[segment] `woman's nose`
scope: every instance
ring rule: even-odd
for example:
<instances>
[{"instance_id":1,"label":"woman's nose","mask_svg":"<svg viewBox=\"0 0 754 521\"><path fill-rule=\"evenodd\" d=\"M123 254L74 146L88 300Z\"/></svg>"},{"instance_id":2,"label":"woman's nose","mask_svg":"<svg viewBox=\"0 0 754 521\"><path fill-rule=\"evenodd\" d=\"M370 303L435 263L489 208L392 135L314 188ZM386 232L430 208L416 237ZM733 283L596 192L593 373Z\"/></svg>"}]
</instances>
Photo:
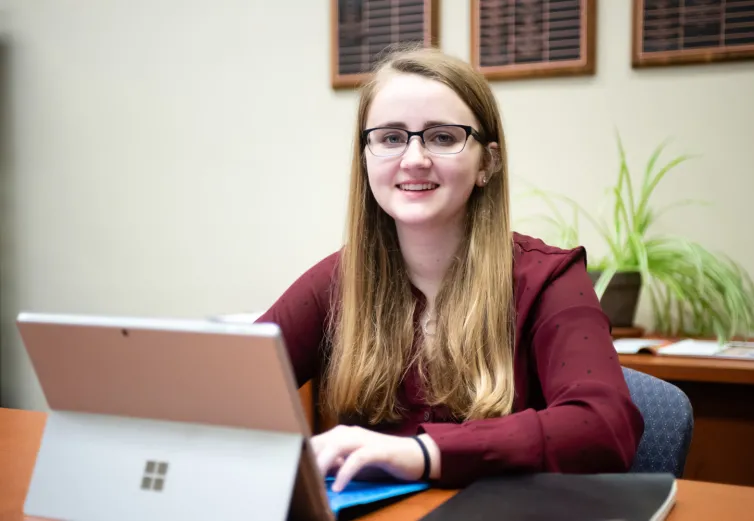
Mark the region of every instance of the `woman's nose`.
<instances>
[{"instance_id":1,"label":"woman's nose","mask_svg":"<svg viewBox=\"0 0 754 521\"><path fill-rule=\"evenodd\" d=\"M403 155L402 164L403 168L416 167L428 167L430 163L426 149L418 136L414 136L409 142Z\"/></svg>"}]
</instances>

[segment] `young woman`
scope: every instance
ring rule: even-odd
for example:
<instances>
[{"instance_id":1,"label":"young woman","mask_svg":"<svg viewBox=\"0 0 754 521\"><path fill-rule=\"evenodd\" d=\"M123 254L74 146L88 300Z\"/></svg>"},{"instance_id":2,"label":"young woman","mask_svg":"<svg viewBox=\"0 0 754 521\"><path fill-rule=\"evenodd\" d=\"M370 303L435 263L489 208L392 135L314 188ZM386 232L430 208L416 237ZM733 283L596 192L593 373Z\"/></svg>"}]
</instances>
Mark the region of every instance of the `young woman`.
<instances>
[{"instance_id":1,"label":"young woman","mask_svg":"<svg viewBox=\"0 0 754 521\"><path fill-rule=\"evenodd\" d=\"M512 472L623 472L630 467L645 424L631 400L611 338L610 327L587 275L585 249L562 250L510 230L509 186L504 135L496 101L486 81L466 63L431 49L409 49L389 55L378 67L372 81L363 88L358 111L344 247L304 273L259 320L281 326L299 386L317 375L322 378L321 405L340 419L340 425L311 439L321 472L337 475L332 489L338 491L363 470L378 469L402 480L432 479L438 486L461 487L482 476Z\"/></svg>"}]
</instances>

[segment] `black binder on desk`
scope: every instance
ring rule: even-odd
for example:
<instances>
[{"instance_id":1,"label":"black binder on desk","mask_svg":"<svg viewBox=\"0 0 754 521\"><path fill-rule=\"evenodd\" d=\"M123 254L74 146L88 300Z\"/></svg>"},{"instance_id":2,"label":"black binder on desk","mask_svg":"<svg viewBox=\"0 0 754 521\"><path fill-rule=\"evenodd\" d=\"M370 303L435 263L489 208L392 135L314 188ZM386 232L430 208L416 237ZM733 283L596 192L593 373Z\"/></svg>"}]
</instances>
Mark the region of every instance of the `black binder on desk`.
<instances>
[{"instance_id":1,"label":"black binder on desk","mask_svg":"<svg viewBox=\"0 0 754 521\"><path fill-rule=\"evenodd\" d=\"M472 484L427 515L421 521L638 521L660 521L665 519L675 503L676 491L675 477L671 474L632 473L626 474L595 474L589 475L545 473L537 474L483 479Z\"/></svg>"}]
</instances>

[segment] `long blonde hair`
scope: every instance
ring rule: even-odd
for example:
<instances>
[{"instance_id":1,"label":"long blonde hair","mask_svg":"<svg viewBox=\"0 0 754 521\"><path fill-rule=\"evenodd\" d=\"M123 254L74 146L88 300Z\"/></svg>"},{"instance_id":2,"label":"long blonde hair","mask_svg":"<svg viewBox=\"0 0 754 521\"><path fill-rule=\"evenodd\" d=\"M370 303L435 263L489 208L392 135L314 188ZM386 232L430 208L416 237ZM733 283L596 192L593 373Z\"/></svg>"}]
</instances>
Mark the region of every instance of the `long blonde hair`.
<instances>
[{"instance_id":1,"label":"long blonde hair","mask_svg":"<svg viewBox=\"0 0 754 521\"><path fill-rule=\"evenodd\" d=\"M453 416L462 420L501 416L511 413L514 395L513 364L514 327L513 294L513 244L510 226L506 150L501 120L495 99L485 79L466 63L429 48L411 48L389 53L377 66L370 82L362 86L353 151L345 244L341 252L330 331L331 349L324 380L323 404L333 415L359 415L373 424L401 419L396 393L410 365L417 364L428 404L445 405ZM488 182L483 188L475 187L468 201L464 239L435 297L436 329L433 341L414 351L416 301L400 250L394 222L379 206L369 187L361 137L370 105L384 75L397 72L415 74L444 83L459 95L480 122L480 133L486 142L498 142L500 152L488 172Z\"/></svg>"}]
</instances>

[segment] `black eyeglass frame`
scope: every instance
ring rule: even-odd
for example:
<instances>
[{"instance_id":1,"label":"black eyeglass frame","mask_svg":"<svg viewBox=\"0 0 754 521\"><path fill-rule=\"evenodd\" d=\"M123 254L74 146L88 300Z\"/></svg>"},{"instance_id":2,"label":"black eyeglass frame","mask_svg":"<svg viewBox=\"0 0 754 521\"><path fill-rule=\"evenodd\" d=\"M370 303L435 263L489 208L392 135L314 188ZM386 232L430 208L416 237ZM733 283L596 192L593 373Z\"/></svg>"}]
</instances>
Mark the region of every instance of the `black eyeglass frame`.
<instances>
[{"instance_id":1,"label":"black eyeglass frame","mask_svg":"<svg viewBox=\"0 0 754 521\"><path fill-rule=\"evenodd\" d=\"M424 133L433 129L444 127L455 127L463 129L466 134L463 148L457 152L448 153L439 155L453 155L461 153L464 150L470 136L474 137L480 144L487 146L488 142L482 138L481 134L471 126L458 124L438 124L426 128L420 131L411 131L407 129L399 127L375 127L363 130L361 136L362 148L368 145L368 136L372 131L379 130L398 130L408 134L407 140L403 151L399 154L395 154L387 156L376 156L379 157L393 157L402 154L407 149L412 137L417 135L421 140L422 144L426 149L426 143L424 139Z\"/></svg>"}]
</instances>

